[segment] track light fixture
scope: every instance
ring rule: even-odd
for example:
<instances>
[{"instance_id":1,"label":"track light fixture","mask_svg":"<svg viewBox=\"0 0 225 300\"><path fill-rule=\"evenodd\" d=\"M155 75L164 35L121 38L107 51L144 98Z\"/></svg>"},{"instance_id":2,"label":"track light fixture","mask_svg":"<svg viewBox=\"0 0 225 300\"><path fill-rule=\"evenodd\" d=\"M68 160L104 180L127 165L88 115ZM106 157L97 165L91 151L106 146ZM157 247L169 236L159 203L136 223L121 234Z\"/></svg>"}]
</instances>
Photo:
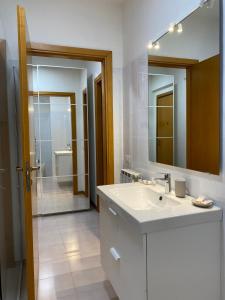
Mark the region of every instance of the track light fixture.
<instances>
[{"instance_id":1,"label":"track light fixture","mask_svg":"<svg viewBox=\"0 0 225 300\"><path fill-rule=\"evenodd\" d=\"M214 6L215 0L201 0L200 5L200 7L202 7L206 6L208 8L212 8Z\"/></svg>"},{"instance_id":2,"label":"track light fixture","mask_svg":"<svg viewBox=\"0 0 225 300\"><path fill-rule=\"evenodd\" d=\"M158 50L160 49L160 44L157 40L156 42L149 42L148 47L149 50L153 49Z\"/></svg>"},{"instance_id":3,"label":"track light fixture","mask_svg":"<svg viewBox=\"0 0 225 300\"><path fill-rule=\"evenodd\" d=\"M175 24L176 23L172 23L170 24L168 29L169 33L175 33L173 32L182 33L183 31L183 27L181 23Z\"/></svg>"}]
</instances>

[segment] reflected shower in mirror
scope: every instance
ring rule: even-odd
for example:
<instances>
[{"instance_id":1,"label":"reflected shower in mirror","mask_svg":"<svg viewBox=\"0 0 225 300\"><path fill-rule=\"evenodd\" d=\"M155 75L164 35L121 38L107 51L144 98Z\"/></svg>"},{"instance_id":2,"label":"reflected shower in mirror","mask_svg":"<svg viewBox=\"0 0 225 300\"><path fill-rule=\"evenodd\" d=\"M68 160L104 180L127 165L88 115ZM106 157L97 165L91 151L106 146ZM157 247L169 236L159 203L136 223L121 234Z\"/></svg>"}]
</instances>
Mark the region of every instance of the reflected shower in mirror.
<instances>
[{"instance_id":1,"label":"reflected shower in mirror","mask_svg":"<svg viewBox=\"0 0 225 300\"><path fill-rule=\"evenodd\" d=\"M178 23L171 23L166 33L158 39L149 43L148 93L149 119L149 161L161 163L218 175L220 170L220 52L220 0L215 0L209 7L208 2Z\"/></svg>"}]
</instances>

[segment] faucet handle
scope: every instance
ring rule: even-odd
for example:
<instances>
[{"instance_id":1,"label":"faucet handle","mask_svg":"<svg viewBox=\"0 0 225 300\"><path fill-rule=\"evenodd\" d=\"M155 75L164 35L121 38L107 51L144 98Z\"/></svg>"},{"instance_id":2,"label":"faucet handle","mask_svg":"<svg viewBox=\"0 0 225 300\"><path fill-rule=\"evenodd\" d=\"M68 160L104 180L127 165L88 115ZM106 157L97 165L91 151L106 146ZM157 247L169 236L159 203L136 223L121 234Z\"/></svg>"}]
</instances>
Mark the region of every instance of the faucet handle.
<instances>
[{"instance_id":1,"label":"faucet handle","mask_svg":"<svg viewBox=\"0 0 225 300\"><path fill-rule=\"evenodd\" d=\"M165 180L166 178L170 178L171 176L171 174L166 172L159 172L159 174L164 175Z\"/></svg>"}]
</instances>

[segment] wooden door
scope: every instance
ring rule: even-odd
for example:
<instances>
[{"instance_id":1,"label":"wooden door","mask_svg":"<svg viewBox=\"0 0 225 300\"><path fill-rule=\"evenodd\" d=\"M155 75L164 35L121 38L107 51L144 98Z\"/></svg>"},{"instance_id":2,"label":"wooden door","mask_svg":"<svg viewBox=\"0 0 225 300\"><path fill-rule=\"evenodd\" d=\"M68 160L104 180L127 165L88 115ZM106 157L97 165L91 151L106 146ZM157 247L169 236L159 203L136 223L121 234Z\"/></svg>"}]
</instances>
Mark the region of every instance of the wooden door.
<instances>
[{"instance_id":1,"label":"wooden door","mask_svg":"<svg viewBox=\"0 0 225 300\"><path fill-rule=\"evenodd\" d=\"M188 169L191 169L218 175L220 170L220 56L218 55L194 65L190 68L190 99L188 105L188 113L187 118L188 118L187 151L187 165Z\"/></svg>"},{"instance_id":2,"label":"wooden door","mask_svg":"<svg viewBox=\"0 0 225 300\"><path fill-rule=\"evenodd\" d=\"M38 253L37 249L38 243L37 218L34 218L37 212L37 208L36 195L37 191L36 178L36 169L35 162L36 158L35 151L35 139L33 122L33 96L29 96L28 89L28 84L27 63L30 63L29 58L27 55L27 48L29 45L26 22L25 10L21 7L18 6L17 10L18 24L18 35L19 57L20 92L20 126L22 150L22 164L20 169L23 175L23 180L24 222L24 230L26 266L26 270L27 290L28 300L35 300L37 293L38 269Z\"/></svg>"},{"instance_id":3,"label":"wooden door","mask_svg":"<svg viewBox=\"0 0 225 300\"><path fill-rule=\"evenodd\" d=\"M158 96L157 99L157 129L156 127L157 135L157 149L156 153L157 157L157 162L170 165L173 165L173 92L169 92Z\"/></svg>"},{"instance_id":4,"label":"wooden door","mask_svg":"<svg viewBox=\"0 0 225 300\"><path fill-rule=\"evenodd\" d=\"M103 138L104 134L103 129L104 131L103 124L103 88L102 75L100 74L95 80L95 131L96 153L96 184L97 186L105 184L104 183L104 159L103 152L104 154L103 143ZM99 210L99 200L97 195L97 207Z\"/></svg>"}]
</instances>

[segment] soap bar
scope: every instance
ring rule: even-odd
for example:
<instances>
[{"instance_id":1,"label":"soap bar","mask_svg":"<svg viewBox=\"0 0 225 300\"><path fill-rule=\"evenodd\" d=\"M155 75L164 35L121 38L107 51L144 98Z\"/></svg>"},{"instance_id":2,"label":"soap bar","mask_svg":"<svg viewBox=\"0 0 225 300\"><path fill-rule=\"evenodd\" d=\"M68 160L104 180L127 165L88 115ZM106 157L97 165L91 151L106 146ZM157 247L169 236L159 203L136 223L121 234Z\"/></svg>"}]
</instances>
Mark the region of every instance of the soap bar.
<instances>
[{"instance_id":1,"label":"soap bar","mask_svg":"<svg viewBox=\"0 0 225 300\"><path fill-rule=\"evenodd\" d=\"M208 200L200 197L192 201L193 205L204 208L210 208L214 205L214 201L212 200Z\"/></svg>"}]
</instances>

